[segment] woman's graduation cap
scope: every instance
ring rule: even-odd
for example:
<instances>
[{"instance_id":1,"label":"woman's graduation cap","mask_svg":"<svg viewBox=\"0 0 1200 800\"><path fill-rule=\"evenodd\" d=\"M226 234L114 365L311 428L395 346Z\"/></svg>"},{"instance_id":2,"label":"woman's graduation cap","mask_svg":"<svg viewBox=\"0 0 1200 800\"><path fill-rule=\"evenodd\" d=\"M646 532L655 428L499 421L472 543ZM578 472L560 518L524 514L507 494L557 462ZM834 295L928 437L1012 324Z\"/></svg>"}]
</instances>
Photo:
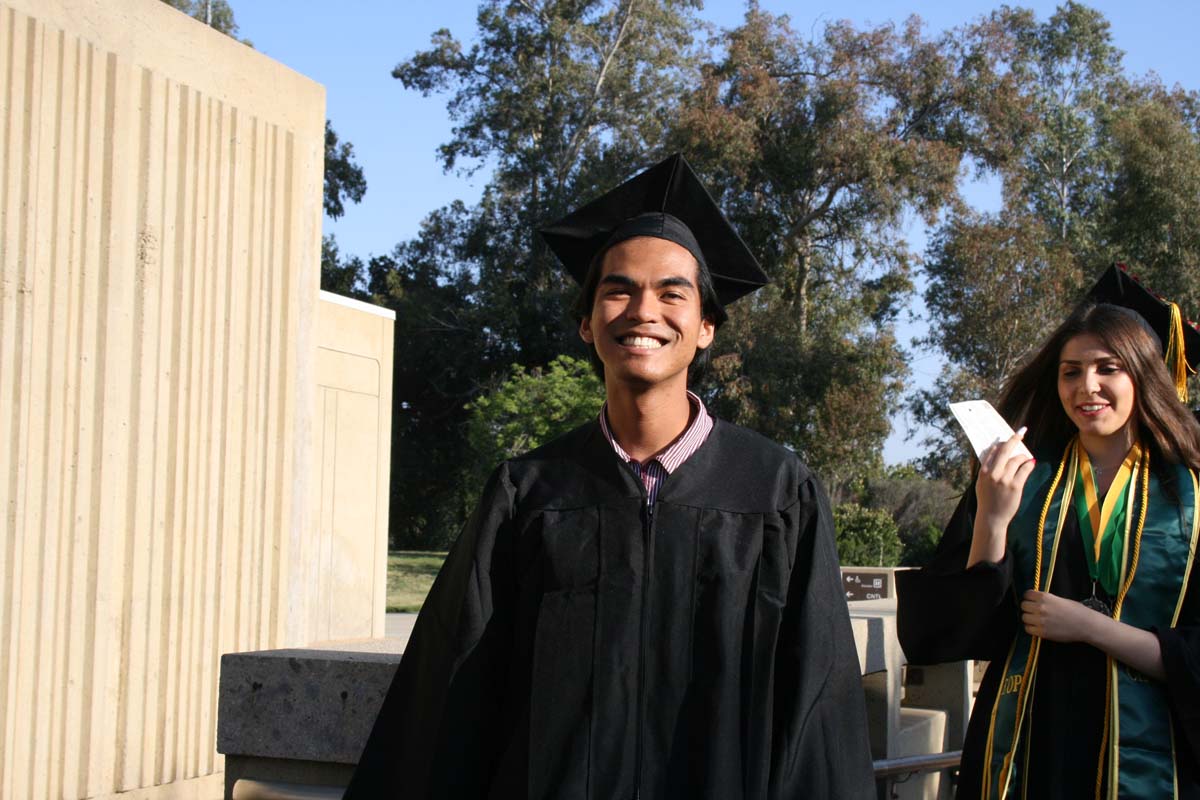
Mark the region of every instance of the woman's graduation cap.
<instances>
[{"instance_id":1,"label":"woman's graduation cap","mask_svg":"<svg viewBox=\"0 0 1200 800\"><path fill-rule=\"evenodd\" d=\"M621 241L638 236L649 236L674 242L688 250L710 273L718 300L724 306L766 284L769 280L744 242L727 220L682 155L675 154L552 224L540 229L539 233L579 284L584 285L589 268L596 256Z\"/></svg>"},{"instance_id":2,"label":"woman's graduation cap","mask_svg":"<svg viewBox=\"0 0 1200 800\"><path fill-rule=\"evenodd\" d=\"M1156 295L1127 272L1123 264L1115 264L1106 270L1088 294L1089 299L1099 303L1106 303L1125 307L1138 314L1155 334L1163 347L1165 361L1174 381L1181 402L1188 402L1187 379L1189 373L1196 374L1192 364L1200 364L1200 331L1194 323L1184 319L1177 304Z\"/></svg>"}]
</instances>

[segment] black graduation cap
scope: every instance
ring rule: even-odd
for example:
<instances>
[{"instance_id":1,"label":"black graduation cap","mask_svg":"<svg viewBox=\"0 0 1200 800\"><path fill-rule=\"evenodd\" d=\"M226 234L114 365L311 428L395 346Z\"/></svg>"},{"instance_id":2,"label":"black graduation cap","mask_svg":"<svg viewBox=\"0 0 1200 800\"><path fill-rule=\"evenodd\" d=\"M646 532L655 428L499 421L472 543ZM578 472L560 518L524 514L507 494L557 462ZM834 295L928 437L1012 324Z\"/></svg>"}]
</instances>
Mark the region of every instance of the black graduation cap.
<instances>
[{"instance_id":1,"label":"black graduation cap","mask_svg":"<svg viewBox=\"0 0 1200 800\"><path fill-rule=\"evenodd\" d=\"M538 230L573 278L582 285L595 256L617 243L636 236L650 236L674 242L686 248L710 271L717 296L722 305L728 304L766 284L769 280L744 242L730 224L682 155L676 153L552 224Z\"/></svg>"},{"instance_id":2,"label":"black graduation cap","mask_svg":"<svg viewBox=\"0 0 1200 800\"><path fill-rule=\"evenodd\" d=\"M1181 400L1187 402L1187 375L1196 371L1190 366L1200 364L1200 332L1195 323L1185 319L1176 304L1155 294L1127 272L1124 264L1114 264L1106 270L1088 293L1088 297L1096 302L1117 305L1130 309L1142 317L1157 336L1164 351L1164 357Z\"/></svg>"}]
</instances>

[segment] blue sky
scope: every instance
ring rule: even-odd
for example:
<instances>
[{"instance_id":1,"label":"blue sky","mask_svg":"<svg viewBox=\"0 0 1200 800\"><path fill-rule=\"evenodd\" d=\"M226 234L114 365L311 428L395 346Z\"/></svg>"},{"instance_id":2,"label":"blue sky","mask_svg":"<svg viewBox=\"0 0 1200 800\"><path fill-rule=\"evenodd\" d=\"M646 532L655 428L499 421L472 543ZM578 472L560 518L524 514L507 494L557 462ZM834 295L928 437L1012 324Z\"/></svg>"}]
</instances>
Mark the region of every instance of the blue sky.
<instances>
[{"instance_id":1,"label":"blue sky","mask_svg":"<svg viewBox=\"0 0 1200 800\"><path fill-rule=\"evenodd\" d=\"M444 97L425 98L406 89L389 74L394 66L429 44L430 33L445 27L467 45L473 38L478 0L373 0L346 0L337 4L292 0L231 0L242 37L250 39L258 50L326 86L328 115L342 139L352 142L369 184L363 203L349 206L342 220L325 222L325 231L336 234L342 253L365 257L390 251L395 244L413 236L425 214L457 198L472 204L488 178L482 171L472 177L443 173L435 149L451 135ZM1154 70L1166 83L1198 88L1196 31L1200 31L1200 2L1148 0L1141 2L1092 2L1110 21L1115 42L1125 53L1126 68L1136 76ZM845 18L860 24L902 20L917 12L933 32L967 22L1001 5L970 0L927 3L847 0L843 3L760 0L761 9L790 16L796 30L817 30L827 21ZM744 0L708 0L700 17L722 28L735 27L744 15ZM908 421L900 414L893 418L894 432L884 451L888 463L902 462L921 453L916 443L903 441ZM941 363L933 354L914 353L912 382L926 386L937 373ZM1013 3L1033 8L1042 19L1053 13L1056 2ZM903 341L922 334L925 328L918 319L901 330ZM922 231L913 230L909 238L918 248L923 241ZM991 194L985 189L971 195L986 205Z\"/></svg>"}]
</instances>

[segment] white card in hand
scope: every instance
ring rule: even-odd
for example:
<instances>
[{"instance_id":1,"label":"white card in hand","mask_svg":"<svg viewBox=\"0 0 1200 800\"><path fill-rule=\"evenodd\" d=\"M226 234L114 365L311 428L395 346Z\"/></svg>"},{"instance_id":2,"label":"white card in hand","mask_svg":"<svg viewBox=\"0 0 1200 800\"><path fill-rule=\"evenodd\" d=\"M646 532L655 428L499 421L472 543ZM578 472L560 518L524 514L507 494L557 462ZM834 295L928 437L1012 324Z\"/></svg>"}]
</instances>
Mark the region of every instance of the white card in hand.
<instances>
[{"instance_id":1,"label":"white card in hand","mask_svg":"<svg viewBox=\"0 0 1200 800\"><path fill-rule=\"evenodd\" d=\"M977 457L981 456L984 450L996 443L1008 440L1015 432L987 400L976 400L948 404L950 409L968 437ZM1034 457L1022 442L1016 451L1030 458Z\"/></svg>"}]
</instances>

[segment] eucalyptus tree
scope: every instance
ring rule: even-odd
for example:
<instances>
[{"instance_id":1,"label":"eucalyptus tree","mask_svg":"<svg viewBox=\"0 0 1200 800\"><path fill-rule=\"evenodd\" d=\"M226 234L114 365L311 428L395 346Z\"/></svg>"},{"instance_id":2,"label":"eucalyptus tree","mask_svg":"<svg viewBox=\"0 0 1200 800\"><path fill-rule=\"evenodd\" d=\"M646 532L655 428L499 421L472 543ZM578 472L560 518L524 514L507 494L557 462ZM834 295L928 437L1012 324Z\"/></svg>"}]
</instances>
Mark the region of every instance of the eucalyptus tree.
<instances>
[{"instance_id":1,"label":"eucalyptus tree","mask_svg":"<svg viewBox=\"0 0 1200 800\"><path fill-rule=\"evenodd\" d=\"M928 471L961 482L966 479L965 451L945 403L972 397L996 398L1004 383L1078 301L1100 271L1114 261L1125 262L1154 289L1179 299L1195 316L1200 295L1193 278L1200 252L1194 219L1200 208L1200 155L1194 91L1166 90L1153 75L1139 82L1127 76L1107 22L1099 12L1070 1L1041 23L1028 11L1004 7L956 33L981 54L977 92L963 108L969 134L964 140L981 173L994 175L1002 184L1002 209L987 215L961 209L942 221L927 250L925 300L932 326L924 344L941 352L947 363L934 386L909 398L914 417L934 431L926 440Z\"/></svg>"},{"instance_id":2,"label":"eucalyptus tree","mask_svg":"<svg viewBox=\"0 0 1200 800\"><path fill-rule=\"evenodd\" d=\"M674 0L487 0L479 5L476 30L468 46L445 29L433 33L430 46L399 63L392 73L408 89L446 97L454 133L437 151L445 169L487 177L481 199L473 206L458 204L433 212L417 237L371 268L371 291L376 300L397 309L392 526L393 541L413 545L446 541L474 499L469 493L475 468L468 442L469 403L497 387L515 364L534 371L562 353L583 353L574 324L565 314L574 288L536 236L535 229L663 156L665 129L696 61L697 2Z\"/></svg>"},{"instance_id":3,"label":"eucalyptus tree","mask_svg":"<svg viewBox=\"0 0 1200 800\"><path fill-rule=\"evenodd\" d=\"M1075 2L1066 2L1045 22L1037 25L1027 13L1004 10L996 13L1008 15L1016 47L1009 65L1020 86L1025 108L1025 122L1000 133L1011 136L1020 154L1002 170L1011 206L1019 204L1042 221L1051 235L1081 256L1094 253L1106 178L1111 169L1112 143L1106 134L1116 99L1125 85L1121 51L1114 45L1109 24L1100 12Z\"/></svg>"},{"instance_id":4,"label":"eucalyptus tree","mask_svg":"<svg viewBox=\"0 0 1200 800\"><path fill-rule=\"evenodd\" d=\"M994 401L1005 380L1038 348L1049 332L1062 320L1083 289L1086 276L1077 259L1041 220L1031 215L965 213L952 217L934 234L924 268L928 282L925 298L932 325L922 344L942 352L946 363L932 386L915 392L909 402L915 418L930 428L923 465L926 473L962 486L968 479L966 455L971 451L948 410L949 401L985 398Z\"/></svg>"},{"instance_id":5,"label":"eucalyptus tree","mask_svg":"<svg viewBox=\"0 0 1200 800\"><path fill-rule=\"evenodd\" d=\"M964 56L944 37L928 37L918 19L861 30L845 22L828 24L813 40L802 37L787 20L751 5L741 26L726 33L723 57L704 66L702 84L687 97L675 123L674 141L692 155L720 192L720 200L771 276L773 284L733 311L729 334L719 338L709 396L720 411L798 449L827 481L835 499L860 487L866 476L878 470L890 412L899 405L907 359L895 336L895 321L908 293L914 255L905 240L905 226L914 213L932 221L940 210L957 201L956 183L965 132L959 110L966 87Z\"/></svg>"},{"instance_id":6,"label":"eucalyptus tree","mask_svg":"<svg viewBox=\"0 0 1200 800\"><path fill-rule=\"evenodd\" d=\"M1110 130L1114 152L1114 171L1106 191L1106 212L1103 219L1106 249L1118 260L1126 262L1158 292L1177 301L1189 317L1200 320L1200 123L1197 116L1200 94L1178 88L1170 91L1152 83L1139 87L1136 95L1116 111Z\"/></svg>"},{"instance_id":7,"label":"eucalyptus tree","mask_svg":"<svg viewBox=\"0 0 1200 800\"><path fill-rule=\"evenodd\" d=\"M466 48L447 29L435 32L430 47L396 66L393 73L408 89L448 95L447 108L455 125L451 139L438 149L445 168L469 174L485 166L492 171L481 200L469 216L464 259L479 281L479 303L488 310L488 324L512 360L530 366L542 364L575 344L574 328L560 312L564 292L571 291L552 256L538 240L535 230L572 206L633 173L661 154L664 127L693 59L696 2L676 0L490 0L480 5L475 43Z\"/></svg>"},{"instance_id":8,"label":"eucalyptus tree","mask_svg":"<svg viewBox=\"0 0 1200 800\"><path fill-rule=\"evenodd\" d=\"M162 0L169 5L212 28L246 44L252 44L247 40L238 39L237 35L239 28L235 20L233 10L227 0Z\"/></svg>"}]
</instances>

